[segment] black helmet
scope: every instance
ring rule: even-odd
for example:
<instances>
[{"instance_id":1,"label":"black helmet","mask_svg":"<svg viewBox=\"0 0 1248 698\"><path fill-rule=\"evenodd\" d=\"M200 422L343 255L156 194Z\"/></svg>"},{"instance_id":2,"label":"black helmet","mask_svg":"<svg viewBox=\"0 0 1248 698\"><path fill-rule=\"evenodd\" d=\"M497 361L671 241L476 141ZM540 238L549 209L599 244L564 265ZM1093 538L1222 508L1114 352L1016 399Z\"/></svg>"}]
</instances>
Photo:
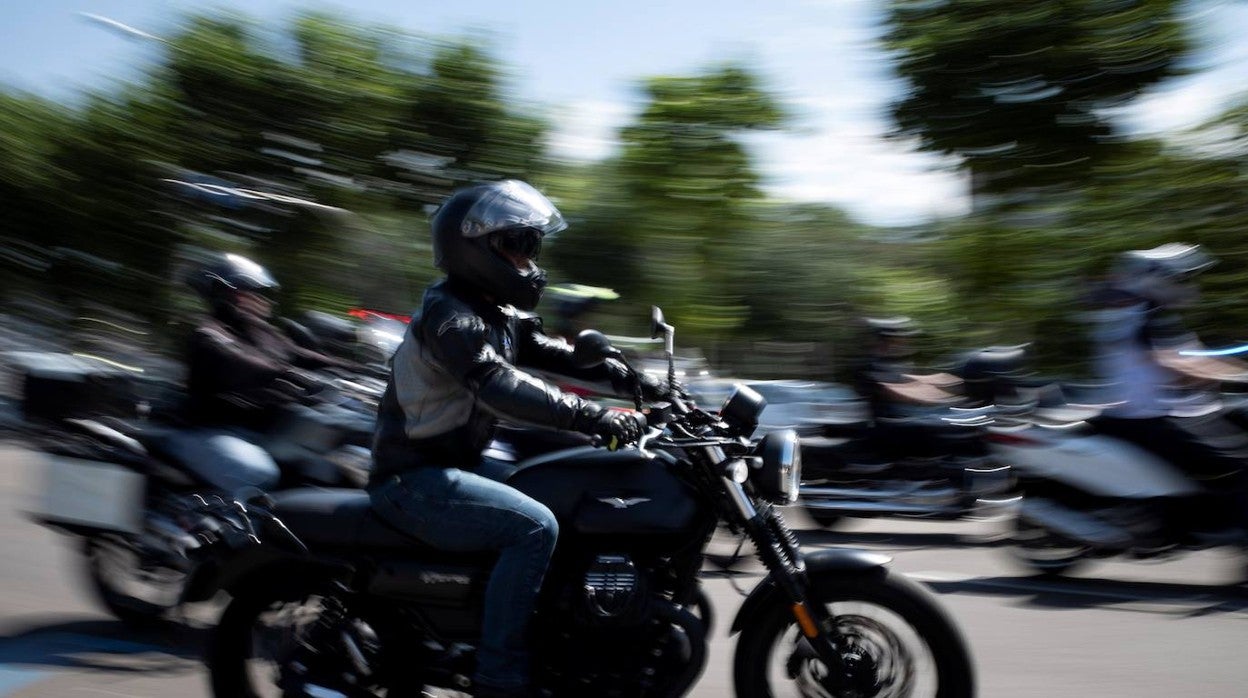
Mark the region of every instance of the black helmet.
<instances>
[{"instance_id":1,"label":"black helmet","mask_svg":"<svg viewBox=\"0 0 1248 698\"><path fill-rule=\"evenodd\" d=\"M862 318L863 324L874 342L873 352L877 357L892 359L904 359L912 356L916 352L908 340L920 334L918 327L909 317Z\"/></svg>"},{"instance_id":2,"label":"black helmet","mask_svg":"<svg viewBox=\"0 0 1248 698\"><path fill-rule=\"evenodd\" d=\"M505 180L477 185L455 191L433 216L432 223L434 263L450 276L466 282L491 296L496 302L512 305L523 310L532 310L539 302L546 284L546 273L535 264L543 237L567 227L560 213L547 198L527 183L516 180ZM527 261L527 268L518 268L508 254Z\"/></svg>"},{"instance_id":3,"label":"black helmet","mask_svg":"<svg viewBox=\"0 0 1248 698\"><path fill-rule=\"evenodd\" d=\"M275 293L280 287L278 283L263 266L243 256L231 253L217 255L190 275L187 282L208 304L216 312L233 304L233 293L240 290L261 293L267 295Z\"/></svg>"}]
</instances>

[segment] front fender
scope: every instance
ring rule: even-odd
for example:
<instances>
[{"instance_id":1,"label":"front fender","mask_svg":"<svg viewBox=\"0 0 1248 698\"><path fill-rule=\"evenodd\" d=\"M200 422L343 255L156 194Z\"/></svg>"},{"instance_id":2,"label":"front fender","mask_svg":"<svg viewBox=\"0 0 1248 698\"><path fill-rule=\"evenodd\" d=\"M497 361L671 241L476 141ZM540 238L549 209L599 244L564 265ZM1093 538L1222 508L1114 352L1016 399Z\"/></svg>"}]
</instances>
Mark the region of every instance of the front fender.
<instances>
[{"instance_id":1,"label":"front fender","mask_svg":"<svg viewBox=\"0 0 1248 698\"><path fill-rule=\"evenodd\" d=\"M892 558L883 554L861 550L833 548L813 552L804 556L807 574L811 579L825 575L831 575L863 577L882 574ZM734 620L730 634L736 634L756 620L782 594L769 575L757 585L742 604Z\"/></svg>"}]
</instances>

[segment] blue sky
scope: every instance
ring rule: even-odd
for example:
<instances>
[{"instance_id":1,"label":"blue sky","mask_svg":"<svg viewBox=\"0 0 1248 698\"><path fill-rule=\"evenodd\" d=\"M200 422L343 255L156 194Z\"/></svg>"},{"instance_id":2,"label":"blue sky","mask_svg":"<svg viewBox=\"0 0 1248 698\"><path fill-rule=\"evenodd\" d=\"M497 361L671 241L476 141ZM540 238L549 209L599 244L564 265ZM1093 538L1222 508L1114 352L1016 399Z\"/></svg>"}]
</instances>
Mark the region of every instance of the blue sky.
<instances>
[{"instance_id":1,"label":"blue sky","mask_svg":"<svg viewBox=\"0 0 1248 698\"><path fill-rule=\"evenodd\" d=\"M706 0L607 2L552 0L459 0L449 3L378 0L302 3L285 0L235 0L207 5L183 0L11 0L0 12L0 84L67 99L78 89L135 76L155 55L157 44L128 38L81 17L92 12L156 35L172 31L180 14L193 9L228 8L266 19L281 19L305 8L335 9L359 21L386 23L417 33L438 34L483 33L490 36L499 58L513 71L515 96L548 114L556 126L551 145L555 153L568 158L598 158L611 153L614 133L638 110L634 85L647 75L687 73L724 59L740 59L755 67L798 117L793 131L749 138L773 195L838 204L860 219L886 225L913 223L966 211L965 183L941 158L912 152L907 144L885 141L887 104L901 89L877 43L880 3L875 0ZM1199 72L1161 87L1121 114L1122 123L1134 132L1169 133L1205 120L1248 84L1248 3L1231 0L1195 0L1187 6L1200 48L1193 61Z\"/></svg>"}]
</instances>

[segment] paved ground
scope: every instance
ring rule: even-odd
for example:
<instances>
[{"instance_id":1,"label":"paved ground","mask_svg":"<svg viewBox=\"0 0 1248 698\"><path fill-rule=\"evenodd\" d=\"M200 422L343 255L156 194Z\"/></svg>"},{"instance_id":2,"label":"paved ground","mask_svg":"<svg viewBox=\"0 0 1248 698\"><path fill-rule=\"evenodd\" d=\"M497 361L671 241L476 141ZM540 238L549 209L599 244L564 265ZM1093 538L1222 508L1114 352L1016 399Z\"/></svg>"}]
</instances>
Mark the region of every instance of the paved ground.
<instances>
[{"instance_id":1,"label":"paved ground","mask_svg":"<svg viewBox=\"0 0 1248 698\"><path fill-rule=\"evenodd\" d=\"M1248 593L1226 583L1237 580L1242 562L1228 553L1210 552L1163 564L1102 563L1075 579L1056 583L1028 578L1009 566L1001 550L980 544L985 524L856 521L842 533L806 532L802 540L810 546L853 545L893 554L896 567L930 584L966 631L976 658L983 696L1039 697L1060 696L1182 696L1227 697L1248 695ZM68 539L28 523L20 514L36 481L37 461L31 452L0 445L0 666L0 697L89 698L93 696L208 696L198 655L206 632L201 624L176 634L133 635L96 608L81 583L80 567ZM707 698L731 695L730 666L733 640L723 634L740 601L727 579L707 579L721 620L708 669L693 695ZM747 576L738 581L748 587L755 579Z\"/></svg>"}]
</instances>

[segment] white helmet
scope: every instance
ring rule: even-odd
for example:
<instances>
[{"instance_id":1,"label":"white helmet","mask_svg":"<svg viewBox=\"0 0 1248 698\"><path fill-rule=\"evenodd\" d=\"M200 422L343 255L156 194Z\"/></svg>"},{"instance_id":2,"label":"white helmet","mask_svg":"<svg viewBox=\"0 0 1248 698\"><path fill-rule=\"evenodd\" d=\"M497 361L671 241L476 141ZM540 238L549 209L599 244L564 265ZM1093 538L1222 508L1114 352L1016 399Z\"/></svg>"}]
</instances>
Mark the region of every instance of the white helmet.
<instances>
[{"instance_id":1,"label":"white helmet","mask_svg":"<svg viewBox=\"0 0 1248 698\"><path fill-rule=\"evenodd\" d=\"M1187 304L1195 300L1199 294L1192 278L1217 263L1198 245L1175 243L1169 243L1147 250L1134 250L1122 253L1115 262L1113 269L1118 287L1152 301L1161 306L1175 306Z\"/></svg>"}]
</instances>

